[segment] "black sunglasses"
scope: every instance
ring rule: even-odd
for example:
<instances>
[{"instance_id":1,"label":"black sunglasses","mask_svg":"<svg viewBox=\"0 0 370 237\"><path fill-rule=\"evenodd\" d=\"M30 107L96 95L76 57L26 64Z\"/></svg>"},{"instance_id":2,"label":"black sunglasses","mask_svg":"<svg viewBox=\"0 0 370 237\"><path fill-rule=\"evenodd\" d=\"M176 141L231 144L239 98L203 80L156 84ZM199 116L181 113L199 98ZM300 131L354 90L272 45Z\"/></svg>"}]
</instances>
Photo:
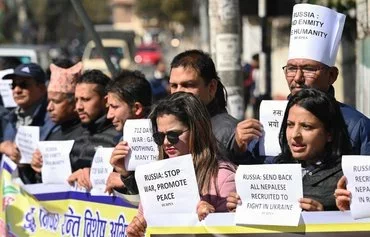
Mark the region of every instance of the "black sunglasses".
<instances>
[{"instance_id":1,"label":"black sunglasses","mask_svg":"<svg viewBox=\"0 0 370 237\"><path fill-rule=\"evenodd\" d=\"M153 138L155 143L159 146L163 145L165 137L167 136L167 140L173 145L177 144L179 141L179 136L185 132L189 130L187 129L188 130L180 131L175 131L177 130L171 131L167 131L167 133L159 132L157 132L153 133Z\"/></svg>"},{"instance_id":2,"label":"black sunglasses","mask_svg":"<svg viewBox=\"0 0 370 237\"><path fill-rule=\"evenodd\" d=\"M22 89L25 89L27 88L32 84L26 81L22 81L18 82L17 81L13 81L11 87L13 89L18 86L19 87Z\"/></svg>"}]
</instances>

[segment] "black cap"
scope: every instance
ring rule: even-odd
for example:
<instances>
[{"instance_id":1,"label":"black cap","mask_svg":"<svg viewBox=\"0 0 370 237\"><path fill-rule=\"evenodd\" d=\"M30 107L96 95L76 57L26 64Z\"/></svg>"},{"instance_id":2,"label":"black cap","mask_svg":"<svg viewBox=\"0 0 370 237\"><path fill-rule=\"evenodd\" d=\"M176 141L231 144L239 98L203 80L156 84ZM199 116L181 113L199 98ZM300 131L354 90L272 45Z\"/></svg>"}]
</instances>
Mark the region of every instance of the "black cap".
<instances>
[{"instance_id":1,"label":"black cap","mask_svg":"<svg viewBox=\"0 0 370 237\"><path fill-rule=\"evenodd\" d=\"M15 68L13 73L5 75L3 78L4 79L13 79L16 77L28 78L32 78L38 82L43 83L47 80L46 79L45 73L41 67L37 64L33 63L29 63L25 64L22 64L20 65Z\"/></svg>"}]
</instances>

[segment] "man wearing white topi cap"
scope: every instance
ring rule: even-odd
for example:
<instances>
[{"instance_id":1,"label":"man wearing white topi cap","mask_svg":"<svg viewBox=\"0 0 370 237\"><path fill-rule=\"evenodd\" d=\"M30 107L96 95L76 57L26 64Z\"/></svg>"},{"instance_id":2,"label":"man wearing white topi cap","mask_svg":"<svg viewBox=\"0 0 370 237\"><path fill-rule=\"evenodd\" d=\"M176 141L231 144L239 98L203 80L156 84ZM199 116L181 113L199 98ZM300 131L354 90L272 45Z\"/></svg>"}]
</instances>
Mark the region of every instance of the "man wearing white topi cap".
<instances>
[{"instance_id":1,"label":"man wearing white topi cap","mask_svg":"<svg viewBox=\"0 0 370 237\"><path fill-rule=\"evenodd\" d=\"M292 23L289 50L289 54L287 64L283 68L286 80L292 95L304 88L315 88L328 93L334 96L334 89L332 85L336 81L339 71L334 65L342 33L345 20L345 15L338 13L331 9L322 6L307 4L296 4L293 9ZM352 144L354 154L363 155L370 155L370 120L354 108L340 102L340 107L348 129ZM252 150L251 142L258 139L262 134L262 126L258 120L252 119L248 119L239 123L236 129L235 138L240 149L243 150ZM263 160L258 154L249 152L248 155L259 161Z\"/></svg>"}]
</instances>

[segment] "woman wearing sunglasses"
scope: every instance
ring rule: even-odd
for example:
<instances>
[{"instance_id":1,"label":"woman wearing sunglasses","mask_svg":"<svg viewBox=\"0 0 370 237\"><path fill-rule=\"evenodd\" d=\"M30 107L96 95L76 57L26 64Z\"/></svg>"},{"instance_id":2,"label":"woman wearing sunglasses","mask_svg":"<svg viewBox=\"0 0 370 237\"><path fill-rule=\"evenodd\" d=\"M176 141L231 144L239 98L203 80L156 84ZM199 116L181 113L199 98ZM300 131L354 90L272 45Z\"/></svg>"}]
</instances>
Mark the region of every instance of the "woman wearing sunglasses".
<instances>
[{"instance_id":1,"label":"woman wearing sunglasses","mask_svg":"<svg viewBox=\"0 0 370 237\"><path fill-rule=\"evenodd\" d=\"M160 155L160 159L164 159L171 158L187 154L191 154L192 156L201 199L197 206L198 219L203 220L210 212L227 212L226 203L226 198L230 192L235 192L235 167L227 159L222 156L217 148L217 142L212 132L210 118L205 106L201 103L199 99L190 93L180 92L171 95L157 104L149 116L153 126L153 134L154 140L159 147ZM127 230L128 236L143 236L146 226L146 222L143 215L143 210L139 207L139 213L129 225Z\"/></svg>"}]
</instances>

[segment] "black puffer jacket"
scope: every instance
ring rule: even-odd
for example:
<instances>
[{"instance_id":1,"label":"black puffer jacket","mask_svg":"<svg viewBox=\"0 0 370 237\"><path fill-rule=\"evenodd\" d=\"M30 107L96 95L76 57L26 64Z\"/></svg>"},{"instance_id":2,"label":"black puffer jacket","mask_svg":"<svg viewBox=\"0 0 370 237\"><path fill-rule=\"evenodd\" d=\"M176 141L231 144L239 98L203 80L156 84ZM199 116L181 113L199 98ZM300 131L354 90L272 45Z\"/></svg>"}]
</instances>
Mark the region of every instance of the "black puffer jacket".
<instances>
[{"instance_id":1,"label":"black puffer jacket","mask_svg":"<svg viewBox=\"0 0 370 237\"><path fill-rule=\"evenodd\" d=\"M248 164L248 160L244 158L246 157L244 152L239 152L234 149L235 137L235 129L238 123L238 120L228 114L226 108L219 108L216 100L212 100L207 106L207 110L211 117L212 131L218 142L218 147L221 153L226 157L232 162L237 165L242 164Z\"/></svg>"},{"instance_id":2,"label":"black puffer jacket","mask_svg":"<svg viewBox=\"0 0 370 237\"><path fill-rule=\"evenodd\" d=\"M71 160L72 172L82 168L90 167L97 147L114 147L117 143L117 138L120 134L115 129L110 120L106 120L106 116L105 114L94 122L86 126L82 134L76 139L70 155Z\"/></svg>"}]
</instances>

